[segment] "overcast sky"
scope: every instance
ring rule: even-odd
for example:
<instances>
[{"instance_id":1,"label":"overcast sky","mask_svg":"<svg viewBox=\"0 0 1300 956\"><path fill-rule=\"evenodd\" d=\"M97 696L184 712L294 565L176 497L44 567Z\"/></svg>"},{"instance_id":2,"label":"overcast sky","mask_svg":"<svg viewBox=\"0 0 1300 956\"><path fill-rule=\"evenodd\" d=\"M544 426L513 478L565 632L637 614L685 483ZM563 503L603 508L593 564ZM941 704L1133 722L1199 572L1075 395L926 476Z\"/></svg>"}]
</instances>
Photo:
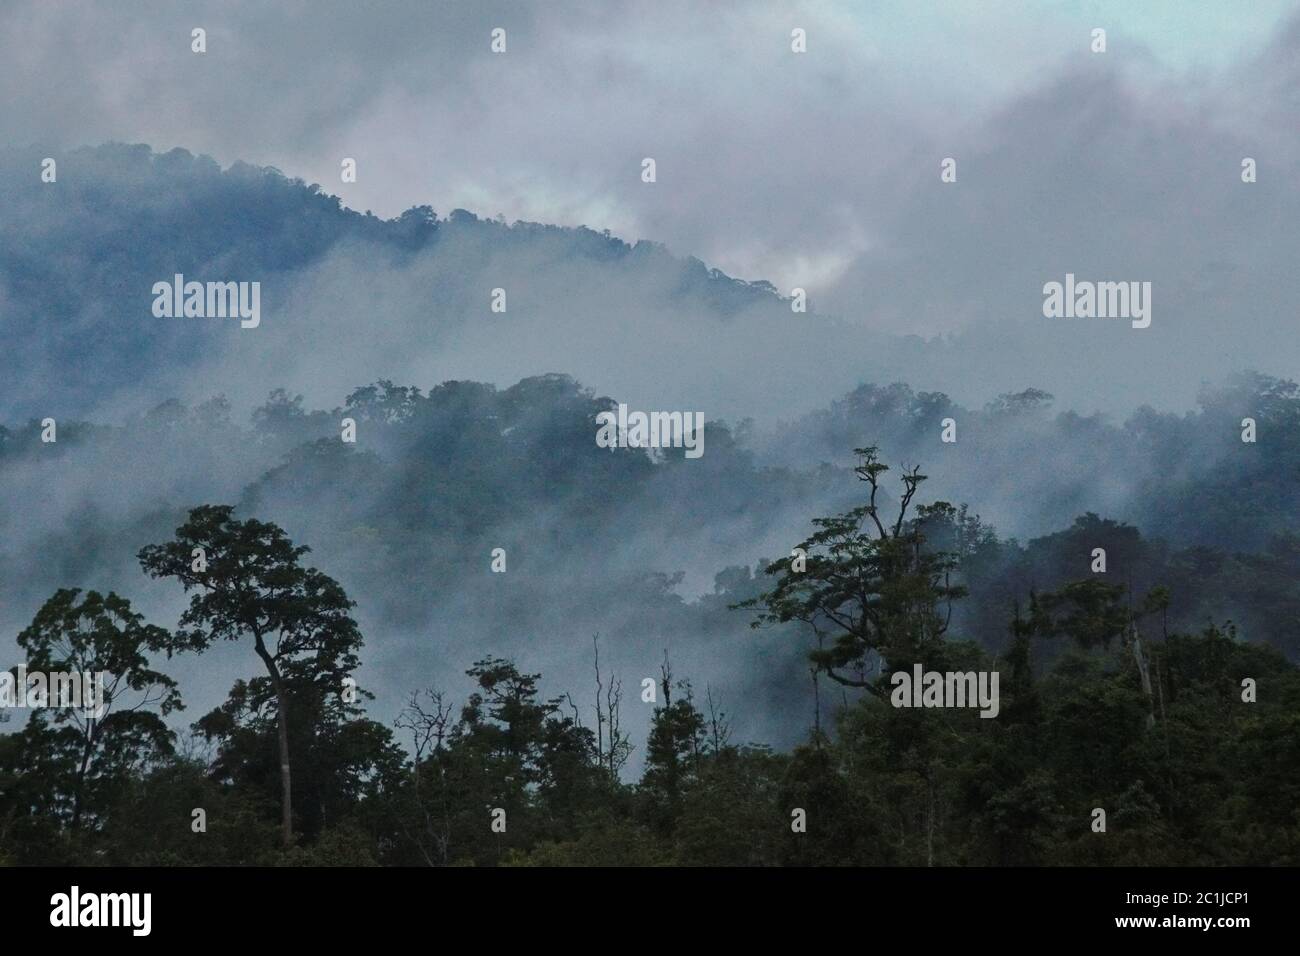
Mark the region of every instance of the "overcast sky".
<instances>
[{"instance_id":1,"label":"overcast sky","mask_svg":"<svg viewBox=\"0 0 1300 956\"><path fill-rule=\"evenodd\" d=\"M267 165L321 184L353 207L389 217L414 204L608 230L630 240L650 238L739 277L807 288L814 309L878 331L955 337L996 357L985 392L1041 384L1080 407L1188 406L1200 382L1243 367L1289 375L1300 354L1292 328L1300 281L1292 265L1300 164L1296 111L1300 90L1300 26L1294 3L1258 0L1249 4L1111 0L935 3L625 2L285 2L56 4L13 0L0 7L0 55L6 64L0 122L11 144L47 144L52 151L117 139ZM1069 272L1083 279L1154 282L1153 324L1145 332L1054 323L1041 316L1042 285ZM896 374L932 388L958 376L916 368ZM1239 165L1246 155L1259 161L1259 183L1243 185ZM957 158L958 182L941 184L938 163ZM342 158L358 160L358 182L340 182ZM658 182L640 182L642 158L656 159ZM807 54L791 53L790 32L807 30ZM190 52L194 27L207 30L207 53ZM491 53L490 33L506 30L507 53ZM1089 48L1096 27L1108 31L1104 55ZM1026 382L1009 381L1016 369L1041 370Z\"/></svg>"},{"instance_id":2,"label":"overcast sky","mask_svg":"<svg viewBox=\"0 0 1300 956\"><path fill-rule=\"evenodd\" d=\"M1268 0L1248 4L1163 2L814 3L586 2L284 2L51 4L37 0L8 0L0 10L0 54L7 65L0 100L8 140L65 148L117 139L272 165L339 193L348 205L389 216L423 202L444 213L459 205L486 214L612 230L628 238L653 238L733 274L815 289L824 305L848 312L896 236L901 201L919 172L936 183L939 158L955 156L973 194L978 176L1006 173L977 165L1006 130L1006 110L1063 77L1076 76L1075 85L1115 79L1136 95L1151 93L1159 112L1211 109L1224 124L1249 127L1255 116L1221 108L1220 99L1268 49L1293 4ZM907 328L930 332L962 325L960 308L907 316ZM1092 27L1107 28L1109 51L1103 59L1088 49ZM341 184L338 165L345 155L359 160L358 183ZM660 180L653 189L639 181L639 162L654 156ZM808 31L808 54L791 54L789 33L796 26ZM190 29L202 26L209 35L206 55L190 52ZM488 36L494 26L506 29L507 54L492 55ZM1270 92L1244 95L1252 109Z\"/></svg>"}]
</instances>

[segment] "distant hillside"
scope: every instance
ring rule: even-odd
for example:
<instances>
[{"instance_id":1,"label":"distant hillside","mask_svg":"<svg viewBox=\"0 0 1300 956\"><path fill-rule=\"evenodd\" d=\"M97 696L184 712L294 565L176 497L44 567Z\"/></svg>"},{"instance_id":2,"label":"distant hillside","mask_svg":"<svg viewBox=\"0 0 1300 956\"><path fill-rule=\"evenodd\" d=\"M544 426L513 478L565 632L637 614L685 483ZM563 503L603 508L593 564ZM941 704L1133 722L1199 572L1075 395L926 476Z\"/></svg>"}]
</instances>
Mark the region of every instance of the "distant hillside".
<instances>
[{"instance_id":1,"label":"distant hillside","mask_svg":"<svg viewBox=\"0 0 1300 956\"><path fill-rule=\"evenodd\" d=\"M194 377L222 377L213 360L234 345L275 351L288 339L310 369L314 356L328 362L331 328L305 304L314 269L328 264L332 255L359 262L391 287L409 282L413 309L422 325L449 335L458 325L488 320L489 289L503 284L513 296L513 308L536 322L543 303L528 300L526 278L569 267L625 292L629 309L695 313L723 321L749 309L787 309L769 284L731 279L696 259L675 257L653 241L630 244L605 233L522 222L508 225L456 209L443 219L425 205L388 220L346 209L317 185L240 162L223 171L212 159L179 149L157 155L147 146L114 144L57 154L57 182L43 184L37 175L44 150L0 151L0 305L9 345L0 356L0 373L6 382L0 409L6 415L84 412L124 393L162 400ZM196 281L261 281L266 326L240 343L234 325L217 319L156 319L151 313L151 286L179 274ZM348 320L376 336L396 318L390 308L383 315L357 310ZM425 334L424 348L446 348L438 335ZM415 355L423 344L393 335ZM476 284L479 269L497 273ZM665 343L646 342L653 352Z\"/></svg>"}]
</instances>

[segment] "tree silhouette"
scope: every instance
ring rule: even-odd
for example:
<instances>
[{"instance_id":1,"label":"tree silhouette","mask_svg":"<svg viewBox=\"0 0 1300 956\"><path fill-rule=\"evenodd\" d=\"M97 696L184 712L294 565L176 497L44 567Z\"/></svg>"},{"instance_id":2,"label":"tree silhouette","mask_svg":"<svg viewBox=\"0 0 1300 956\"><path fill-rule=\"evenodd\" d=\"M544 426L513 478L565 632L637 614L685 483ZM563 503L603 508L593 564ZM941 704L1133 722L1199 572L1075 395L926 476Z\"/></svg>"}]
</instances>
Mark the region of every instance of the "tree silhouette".
<instances>
[{"instance_id":1,"label":"tree silhouette","mask_svg":"<svg viewBox=\"0 0 1300 956\"><path fill-rule=\"evenodd\" d=\"M94 708L73 707L51 699L48 707L35 708L23 738L28 759L43 766L49 808L66 814L71 830L81 827L88 808L104 802L95 798L154 758L171 754L173 736L160 717L184 706L174 680L148 666L147 651L171 651L174 641L165 629L144 623L142 615L132 611L130 602L114 593L60 589L43 604L30 625L18 635L17 643L26 653L28 671L53 674L103 675L103 697Z\"/></svg>"},{"instance_id":2,"label":"tree silhouette","mask_svg":"<svg viewBox=\"0 0 1300 956\"><path fill-rule=\"evenodd\" d=\"M810 654L814 666L842 685L864 688L880 697L883 692L867 674L873 654L898 666L922 659L938 649L949 626L953 601L965 595L965 588L950 581L958 563L953 553L925 548L926 523L936 520L954 521L957 511L945 501L916 507L909 518L916 492L926 478L916 466L902 473L903 494L892 524L882 520L878 503L881 475L890 469L880 461L877 446L854 449L861 460L854 473L871 488L868 502L843 514L812 520L819 529L797 547L807 557L774 561L763 570L778 579L772 590L734 606L761 609L751 627L799 621L811 626L818 638L818 648Z\"/></svg>"},{"instance_id":3,"label":"tree silhouette","mask_svg":"<svg viewBox=\"0 0 1300 956\"><path fill-rule=\"evenodd\" d=\"M315 700L343 692L346 679L359 664L357 652L363 641L349 610L355 605L336 581L316 569L303 567L299 560L310 549L294 545L282 529L271 523L234 520L231 506L205 505L194 508L171 542L143 547L138 555L142 567L151 577L175 577L187 592L195 591L176 634L189 649L203 650L216 641L252 637L255 651L268 675L248 681L248 699L274 707L277 717L282 801L282 840L287 848L293 841L288 709L292 692L310 692Z\"/></svg>"}]
</instances>

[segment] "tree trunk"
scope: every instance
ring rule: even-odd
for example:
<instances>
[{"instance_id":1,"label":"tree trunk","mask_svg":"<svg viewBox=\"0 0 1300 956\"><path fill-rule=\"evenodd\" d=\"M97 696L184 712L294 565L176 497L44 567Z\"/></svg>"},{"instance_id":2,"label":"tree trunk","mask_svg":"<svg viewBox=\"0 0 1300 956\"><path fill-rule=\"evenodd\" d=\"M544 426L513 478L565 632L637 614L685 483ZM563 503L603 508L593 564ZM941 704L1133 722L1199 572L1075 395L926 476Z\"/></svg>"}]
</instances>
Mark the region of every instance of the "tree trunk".
<instances>
[{"instance_id":1,"label":"tree trunk","mask_svg":"<svg viewBox=\"0 0 1300 956\"><path fill-rule=\"evenodd\" d=\"M278 669L273 658L266 649L261 633L255 633L255 650L266 666L276 694L277 702L278 739L282 790L282 841L285 848L290 848L293 844L292 807L291 800L291 772L290 768L287 695Z\"/></svg>"},{"instance_id":2,"label":"tree trunk","mask_svg":"<svg viewBox=\"0 0 1300 956\"><path fill-rule=\"evenodd\" d=\"M84 738L83 751L75 783L73 813L71 823L71 829L75 830L79 827L82 812L83 792L90 759L94 746L94 741L96 730L96 722L94 718L87 717L87 732Z\"/></svg>"},{"instance_id":3,"label":"tree trunk","mask_svg":"<svg viewBox=\"0 0 1300 956\"><path fill-rule=\"evenodd\" d=\"M291 776L289 750L287 698L277 678L276 683L278 714L278 729L280 768L282 788L282 840L286 849L293 845L293 836L291 798Z\"/></svg>"},{"instance_id":4,"label":"tree trunk","mask_svg":"<svg viewBox=\"0 0 1300 956\"><path fill-rule=\"evenodd\" d=\"M1147 661L1142 649L1139 635L1135 627L1132 627L1132 646L1138 669L1142 688L1148 700L1149 712L1147 716L1146 725L1149 730L1155 723L1154 706L1154 699Z\"/></svg>"}]
</instances>

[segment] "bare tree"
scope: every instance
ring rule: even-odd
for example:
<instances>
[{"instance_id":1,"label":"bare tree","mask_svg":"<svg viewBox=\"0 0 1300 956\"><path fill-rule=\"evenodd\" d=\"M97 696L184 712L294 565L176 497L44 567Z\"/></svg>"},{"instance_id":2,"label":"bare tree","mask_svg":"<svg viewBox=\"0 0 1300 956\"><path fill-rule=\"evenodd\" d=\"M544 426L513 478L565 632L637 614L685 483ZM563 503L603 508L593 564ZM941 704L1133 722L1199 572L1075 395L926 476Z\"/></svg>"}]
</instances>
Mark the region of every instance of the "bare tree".
<instances>
[{"instance_id":1,"label":"bare tree","mask_svg":"<svg viewBox=\"0 0 1300 956\"><path fill-rule=\"evenodd\" d=\"M423 834L429 841L408 832L429 866L448 863L451 835L450 831L451 809L446 800L445 768L441 759L448 734L453 704L445 703L442 691L428 689L423 692L411 692L407 705L395 720L395 727L408 731L411 737L413 758L412 785L414 800L423 821ZM426 769L437 775L439 785L437 794L429 795L422 790L421 781ZM436 851L436 858L429 850Z\"/></svg>"},{"instance_id":2,"label":"bare tree","mask_svg":"<svg viewBox=\"0 0 1300 956\"><path fill-rule=\"evenodd\" d=\"M611 675L606 683L600 668L599 655L599 635L594 635L593 640L594 664L596 686L595 703L597 730L597 763L616 779L629 758L633 748L629 736L621 727L622 680Z\"/></svg>"}]
</instances>

